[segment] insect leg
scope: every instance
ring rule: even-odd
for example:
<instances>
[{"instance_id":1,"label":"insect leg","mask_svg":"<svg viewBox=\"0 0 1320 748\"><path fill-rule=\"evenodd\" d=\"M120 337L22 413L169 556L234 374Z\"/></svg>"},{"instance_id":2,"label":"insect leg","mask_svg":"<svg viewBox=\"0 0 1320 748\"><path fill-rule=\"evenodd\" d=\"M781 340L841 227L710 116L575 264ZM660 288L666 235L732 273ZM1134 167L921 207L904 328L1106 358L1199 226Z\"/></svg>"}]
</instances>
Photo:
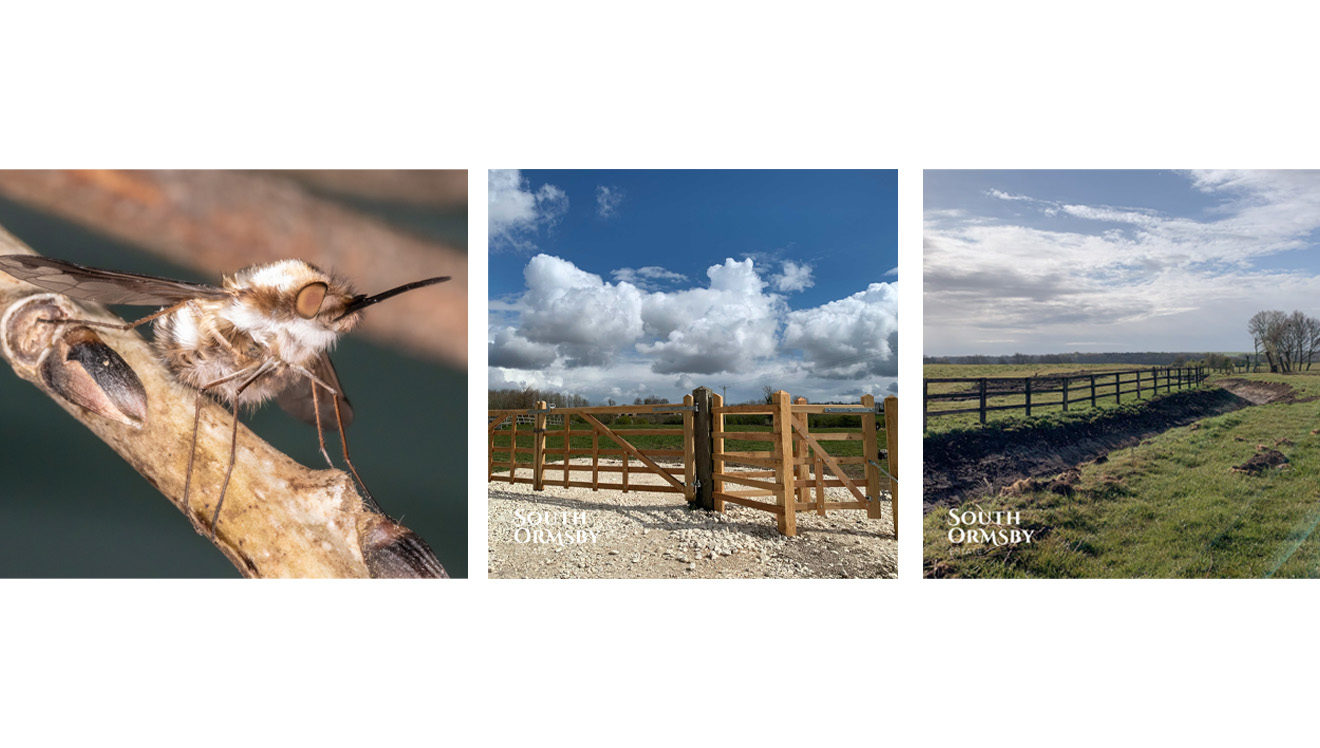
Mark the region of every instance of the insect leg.
<instances>
[{"instance_id":1,"label":"insect leg","mask_svg":"<svg viewBox=\"0 0 1320 748\"><path fill-rule=\"evenodd\" d=\"M369 509L380 514L385 514L373 497L358 473L349 456L349 449L339 403L340 399L337 395L333 400L338 429L344 458L357 482L362 489L365 501Z\"/></svg>"},{"instance_id":2,"label":"insect leg","mask_svg":"<svg viewBox=\"0 0 1320 748\"><path fill-rule=\"evenodd\" d=\"M241 370L204 384L198 388L195 404L194 419L189 459L182 502L182 511L200 534L201 527L193 516L190 510L190 492L191 480L196 454L196 447L201 407L207 390L249 373L251 368Z\"/></svg>"},{"instance_id":3,"label":"insect leg","mask_svg":"<svg viewBox=\"0 0 1320 748\"><path fill-rule=\"evenodd\" d=\"M101 321L72 319L58 319L40 318L40 322L55 324L79 324L87 326L124 330L129 330L178 310L190 301L185 300L171 306L163 308L154 313L129 323L110 323Z\"/></svg>"},{"instance_id":4,"label":"insect leg","mask_svg":"<svg viewBox=\"0 0 1320 748\"><path fill-rule=\"evenodd\" d=\"M239 396L245 389L262 376L274 368L275 364L261 364L253 374L238 387L233 396L232 415L231 446L227 468L217 504L212 517L210 529L210 539L214 541L218 520L236 459L236 449L238 418L238 408Z\"/></svg>"},{"instance_id":5,"label":"insect leg","mask_svg":"<svg viewBox=\"0 0 1320 748\"><path fill-rule=\"evenodd\" d=\"M321 422L318 394L318 385L316 379L311 379L310 382L312 390L312 402L320 451L326 461L328 466L332 468L334 467L333 463L327 452ZM336 393L331 392L331 397L337 397Z\"/></svg>"}]
</instances>

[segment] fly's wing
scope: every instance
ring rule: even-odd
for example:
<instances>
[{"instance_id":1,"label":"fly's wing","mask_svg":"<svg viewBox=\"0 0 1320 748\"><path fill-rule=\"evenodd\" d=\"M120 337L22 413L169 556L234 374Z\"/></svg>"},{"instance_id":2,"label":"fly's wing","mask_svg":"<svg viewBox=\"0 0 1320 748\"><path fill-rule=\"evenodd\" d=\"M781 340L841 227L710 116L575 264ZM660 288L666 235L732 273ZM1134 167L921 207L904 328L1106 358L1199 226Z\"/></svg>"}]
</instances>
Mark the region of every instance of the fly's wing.
<instances>
[{"instance_id":1,"label":"fly's wing","mask_svg":"<svg viewBox=\"0 0 1320 748\"><path fill-rule=\"evenodd\" d=\"M316 408L319 408L322 431L334 432L338 430L335 421L334 402L330 394L322 387L316 386L317 403L314 407L312 396L312 382L304 378L291 385L275 398L281 408L294 417L313 426L317 425ZM343 389L328 355L323 353L309 368L322 381L332 386L340 393L339 400L340 412L345 428L353 421L353 410L350 403L343 395Z\"/></svg>"},{"instance_id":2,"label":"fly's wing","mask_svg":"<svg viewBox=\"0 0 1320 748\"><path fill-rule=\"evenodd\" d=\"M66 295L73 299L104 304L162 306L193 298L218 299L229 298L230 294L222 289L208 285L184 282L155 277L85 267L74 263L31 255L0 255L0 269L12 276L47 290Z\"/></svg>"}]
</instances>

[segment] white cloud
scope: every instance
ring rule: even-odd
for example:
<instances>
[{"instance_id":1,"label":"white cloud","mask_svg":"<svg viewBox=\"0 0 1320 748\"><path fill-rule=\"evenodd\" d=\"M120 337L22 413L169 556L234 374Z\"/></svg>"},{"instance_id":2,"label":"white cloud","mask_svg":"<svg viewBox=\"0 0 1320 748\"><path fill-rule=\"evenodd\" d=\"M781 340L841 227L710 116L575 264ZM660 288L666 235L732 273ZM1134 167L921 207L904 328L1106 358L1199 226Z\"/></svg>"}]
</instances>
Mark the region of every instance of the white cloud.
<instances>
[{"instance_id":1,"label":"white cloud","mask_svg":"<svg viewBox=\"0 0 1320 748\"><path fill-rule=\"evenodd\" d=\"M494 330L488 344L488 362L490 366L518 369L535 369L547 367L555 362L557 357L554 346L532 342L518 334L514 328L505 326Z\"/></svg>"},{"instance_id":2,"label":"white cloud","mask_svg":"<svg viewBox=\"0 0 1320 748\"><path fill-rule=\"evenodd\" d=\"M639 268L621 268L611 271L611 276L617 282L627 282L647 290L652 290L664 283L687 282L687 276L671 271L659 266L646 266Z\"/></svg>"},{"instance_id":3,"label":"white cloud","mask_svg":"<svg viewBox=\"0 0 1320 748\"><path fill-rule=\"evenodd\" d=\"M867 376L896 376L897 306L897 285L888 283L873 283L865 290L814 308L790 312L787 316L784 346L802 350L805 360L816 375L829 378L852 379Z\"/></svg>"},{"instance_id":4,"label":"white cloud","mask_svg":"<svg viewBox=\"0 0 1320 748\"><path fill-rule=\"evenodd\" d=\"M546 183L533 192L519 170L490 170L489 175L489 239L492 250L511 248L528 252L535 248L534 236L541 230L553 226L568 211L569 197L560 187Z\"/></svg>"},{"instance_id":5,"label":"white cloud","mask_svg":"<svg viewBox=\"0 0 1320 748\"><path fill-rule=\"evenodd\" d=\"M728 389L731 403L755 398L765 384L818 400L855 400L863 391L881 395L893 385L892 364L896 339L891 333L893 284L873 284L868 290L814 309L791 312L782 296L772 291L752 259L728 259L707 269L707 286L666 292L650 291L633 282L660 279L673 283L686 278L658 266L615 269L612 283L561 258L539 254L530 259L524 271L526 290L517 301L503 305L517 314L502 313L490 330L491 386L541 386L552 380L599 403L610 397L621 403L653 395L678 398L698 385Z\"/></svg>"},{"instance_id":6,"label":"white cloud","mask_svg":"<svg viewBox=\"0 0 1320 748\"><path fill-rule=\"evenodd\" d=\"M623 190L616 186L597 185L595 193L597 208L597 215L601 218L608 218L615 214L624 197Z\"/></svg>"},{"instance_id":7,"label":"white cloud","mask_svg":"<svg viewBox=\"0 0 1320 748\"><path fill-rule=\"evenodd\" d=\"M1076 350L1227 350L1250 348L1244 321L1262 306L1309 308L1320 290L1320 280L1309 273L1261 268L1260 258L1310 247L1310 234L1320 229L1320 175L1313 172L1195 172L1188 174L1189 187L1221 200L1204 218L1166 215L1150 209L1060 203L1030 198L1043 214L1060 213L1100 224L1092 229L1060 231L944 211L927 213L924 246L926 350L931 354L972 353L1053 352Z\"/></svg>"},{"instance_id":8,"label":"white cloud","mask_svg":"<svg viewBox=\"0 0 1320 748\"><path fill-rule=\"evenodd\" d=\"M785 260L782 266L782 272L773 276L772 281L776 289L782 292L802 291L814 285L811 265L804 263L800 264L790 260Z\"/></svg>"},{"instance_id":9,"label":"white cloud","mask_svg":"<svg viewBox=\"0 0 1320 748\"><path fill-rule=\"evenodd\" d=\"M701 374L722 372L739 373L749 371L758 359L772 356L776 350L778 326L784 303L776 296L763 293L765 284L756 273L753 260L735 261L731 259L708 269L709 287L672 293L656 293L648 296L643 307L643 319L648 333L656 338L653 342L638 344L638 351L653 358L653 370L663 373L687 372Z\"/></svg>"}]
</instances>

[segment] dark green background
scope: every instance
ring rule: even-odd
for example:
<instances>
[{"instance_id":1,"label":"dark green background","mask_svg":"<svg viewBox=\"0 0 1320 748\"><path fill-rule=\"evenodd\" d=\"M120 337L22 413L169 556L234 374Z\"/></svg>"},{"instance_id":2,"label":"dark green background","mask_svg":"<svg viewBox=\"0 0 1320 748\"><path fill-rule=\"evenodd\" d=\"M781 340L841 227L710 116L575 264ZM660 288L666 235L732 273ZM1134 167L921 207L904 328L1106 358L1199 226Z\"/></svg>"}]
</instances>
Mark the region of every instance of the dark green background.
<instances>
[{"instance_id":1,"label":"dark green background","mask_svg":"<svg viewBox=\"0 0 1320 748\"><path fill-rule=\"evenodd\" d=\"M207 540L196 534L182 514L100 440L5 365L0 373L0 577L237 577L237 571ZM354 462L382 508L419 534L429 544L452 577L467 577L466 426L466 372L399 354L349 334L331 354L357 417L348 434ZM175 267L125 244L1 199L0 224L41 254L86 265L217 284L220 280ZM313 428L291 418L272 403L240 419L258 435L306 466L324 467ZM357 204L408 230L461 247L466 243L466 213L446 215ZM114 311L131 320L155 310L145 307L116 307ZM338 461L337 440L327 446Z\"/></svg>"}]
</instances>

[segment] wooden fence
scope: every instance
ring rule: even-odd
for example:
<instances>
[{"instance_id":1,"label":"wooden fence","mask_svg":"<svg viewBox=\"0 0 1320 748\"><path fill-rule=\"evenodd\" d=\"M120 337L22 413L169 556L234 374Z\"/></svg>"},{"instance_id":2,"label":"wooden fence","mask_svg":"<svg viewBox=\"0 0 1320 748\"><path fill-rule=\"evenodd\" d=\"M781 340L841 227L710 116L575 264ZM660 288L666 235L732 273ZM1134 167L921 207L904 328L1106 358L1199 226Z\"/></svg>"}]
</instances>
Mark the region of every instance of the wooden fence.
<instances>
[{"instance_id":1,"label":"wooden fence","mask_svg":"<svg viewBox=\"0 0 1320 748\"><path fill-rule=\"evenodd\" d=\"M1134 395L1140 399L1145 391L1154 394L1201 385L1208 373L1203 366L1139 369L1091 373L1044 375L1024 377L928 378L923 380L923 427L930 418L977 412L981 424L985 424L988 411L1023 410L1028 418L1035 409L1058 406L1064 411L1076 406L1097 407L1100 402L1121 403L1123 395ZM931 403L977 401L976 408L931 409ZM930 393L930 384L966 384L970 388L953 392ZM990 404L991 397L1011 397L1022 401L1003 404ZM1041 399L1049 395L1060 395L1055 399Z\"/></svg>"},{"instance_id":2,"label":"wooden fence","mask_svg":"<svg viewBox=\"0 0 1320 748\"><path fill-rule=\"evenodd\" d=\"M857 405L808 404L804 397L792 403L787 392L776 392L770 404L724 406L721 397L704 387L685 397L683 403L548 409L543 401L531 410L490 410L488 430L488 480L530 484L538 491L549 485L682 494L689 503L722 513L727 502L775 514L781 534L795 535L797 511L865 510L870 518L881 518L881 485L887 485L895 537L897 533L897 398L888 397L879 411L872 396L866 394ZM682 429L619 427L604 422L622 416L660 416L682 413ZM828 414L858 415L861 424L857 432L812 432L810 418ZM833 456L820 445L829 439L862 441L861 456ZM766 415L769 427L730 431L725 424L729 415ZM628 438L640 436L669 436L682 443L674 448L638 448ZM519 446L519 415L532 415L531 446ZM826 487L846 487L850 495L847 501L826 501ZM733 442L770 445L769 449L733 451L725 448ZM881 450L878 443L878 418L884 419L887 450ZM629 481L638 474L660 475L660 484ZM563 419L559 431L546 428L551 412ZM862 478L849 477L843 465L861 465ZM601 457L619 457L621 465L601 465ZM591 445L574 446L572 440L577 433L580 445L589 432ZM574 457L591 457L590 463L571 464ZM574 480L572 473L590 473L590 479ZM587 428L575 432L573 420L580 420ZM561 458L559 463L546 463L547 454ZM614 443L614 447L602 447L602 440ZM519 454L531 457L520 464ZM620 480L609 480L617 472Z\"/></svg>"}]
</instances>

